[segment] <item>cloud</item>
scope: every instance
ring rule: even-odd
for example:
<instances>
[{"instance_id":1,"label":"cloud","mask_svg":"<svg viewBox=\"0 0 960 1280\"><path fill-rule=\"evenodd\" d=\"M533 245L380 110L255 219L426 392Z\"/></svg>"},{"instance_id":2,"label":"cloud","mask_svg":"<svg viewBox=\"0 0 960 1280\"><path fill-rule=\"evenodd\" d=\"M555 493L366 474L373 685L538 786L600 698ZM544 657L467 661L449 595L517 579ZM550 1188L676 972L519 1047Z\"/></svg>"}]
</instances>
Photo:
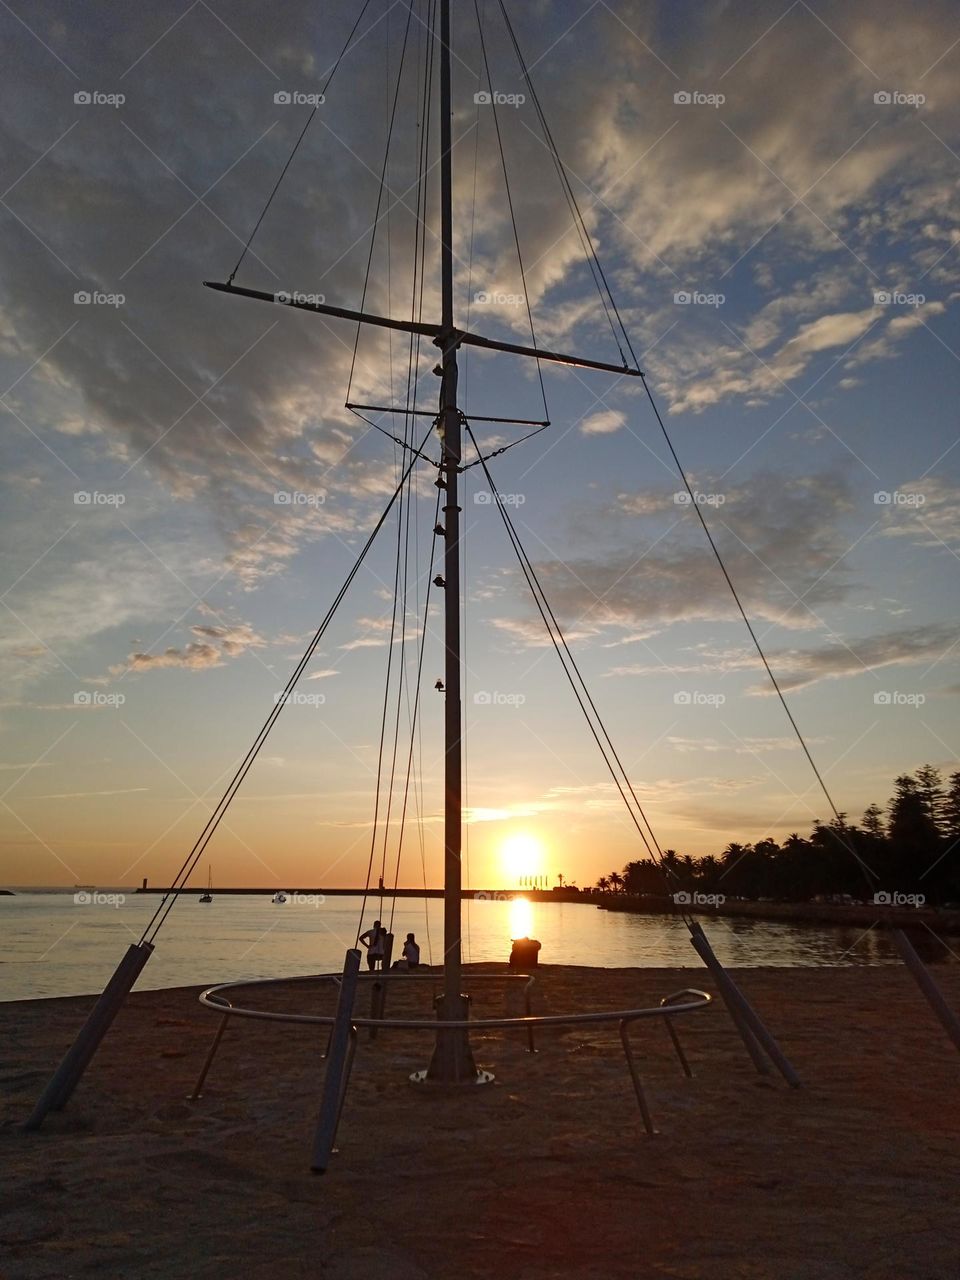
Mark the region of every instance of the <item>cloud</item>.
<instances>
[{"instance_id":1,"label":"cloud","mask_svg":"<svg viewBox=\"0 0 960 1280\"><path fill-rule=\"evenodd\" d=\"M586 435L602 435L614 433L622 428L626 421L626 416L622 411L610 409L590 415L580 423L580 431Z\"/></svg>"},{"instance_id":2,"label":"cloud","mask_svg":"<svg viewBox=\"0 0 960 1280\"><path fill-rule=\"evenodd\" d=\"M823 680L868 674L888 666L915 665L939 659L957 641L956 627L939 624L861 637L835 637L828 643L812 649L770 649L767 657L781 687L785 691L801 689ZM668 669L671 674L729 674L733 672L761 670L757 654L747 649L716 652L705 648L697 659L689 662L672 660ZM639 663L615 667L607 674L611 676L644 676L663 673L665 664ZM769 681L765 679L749 689L751 693L764 695L774 693Z\"/></svg>"},{"instance_id":3,"label":"cloud","mask_svg":"<svg viewBox=\"0 0 960 1280\"><path fill-rule=\"evenodd\" d=\"M703 536L691 505L677 505L672 495L643 493L619 495L620 510L629 516L669 509L678 528L661 531L655 538L639 530L633 521L607 519L607 532L616 537L616 545L606 551L538 562L536 569L552 607L571 638L603 637L604 642L648 637L664 627L682 621L731 619L738 616L730 592ZM818 609L847 599L854 588L841 557L849 545L842 535L840 521L852 505L845 478L837 473L788 478L763 471L741 485L726 485L723 493L708 495L723 502L709 508L707 518L750 616L799 630L821 626ZM540 623L530 614L524 617L499 617L494 624L526 645L548 643Z\"/></svg>"},{"instance_id":4,"label":"cloud","mask_svg":"<svg viewBox=\"0 0 960 1280\"><path fill-rule=\"evenodd\" d=\"M170 647L157 654L138 652L131 654L125 663L111 668L111 674L117 674L128 670L141 671L170 668L182 668L196 671L224 665L224 658L238 656L249 650L264 647L267 641L254 632L249 624L244 623L229 626L195 625L190 628L191 632L205 639L193 641L180 648Z\"/></svg>"}]
</instances>

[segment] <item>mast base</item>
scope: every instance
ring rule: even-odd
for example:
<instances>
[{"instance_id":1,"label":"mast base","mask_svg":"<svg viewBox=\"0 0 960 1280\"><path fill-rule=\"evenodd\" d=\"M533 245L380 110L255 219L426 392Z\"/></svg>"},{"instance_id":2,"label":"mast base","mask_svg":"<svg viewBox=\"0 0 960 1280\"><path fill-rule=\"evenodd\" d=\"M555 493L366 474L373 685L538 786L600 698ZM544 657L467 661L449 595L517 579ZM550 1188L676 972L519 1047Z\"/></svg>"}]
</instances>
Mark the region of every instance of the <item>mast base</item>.
<instances>
[{"instance_id":1,"label":"mast base","mask_svg":"<svg viewBox=\"0 0 960 1280\"><path fill-rule=\"evenodd\" d=\"M438 1019L436 1045L429 1067L424 1071L414 1073L411 1079L415 1081L426 1080L437 1083L461 1084L486 1083L493 1079L491 1073L479 1071L473 1059L468 1030L463 1027L444 1027L445 1020L456 1021L466 1021L469 1016L469 996L461 994L453 998L452 1007L448 1007L448 997L444 995L438 996L435 1003Z\"/></svg>"}]
</instances>

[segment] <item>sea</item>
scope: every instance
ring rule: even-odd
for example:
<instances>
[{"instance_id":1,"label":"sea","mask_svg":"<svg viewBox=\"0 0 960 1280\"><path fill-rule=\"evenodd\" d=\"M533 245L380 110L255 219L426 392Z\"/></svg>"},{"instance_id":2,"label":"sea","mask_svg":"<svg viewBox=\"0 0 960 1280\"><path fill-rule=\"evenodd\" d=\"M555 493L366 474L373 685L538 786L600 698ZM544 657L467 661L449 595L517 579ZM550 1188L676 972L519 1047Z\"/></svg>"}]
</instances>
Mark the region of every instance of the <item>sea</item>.
<instances>
[{"instance_id":1,"label":"sea","mask_svg":"<svg viewBox=\"0 0 960 1280\"><path fill-rule=\"evenodd\" d=\"M340 971L346 949L354 945L361 922L365 930L379 913L401 942L407 932L415 932L425 964L442 962L442 900L416 898L380 901L341 896L294 895L282 906L268 896L215 895L212 904L200 904L194 894L178 899L158 936L156 949L137 984L139 990ZM19 890L0 898L0 1001L99 993L130 943L137 942L161 899L120 889ZM498 900L483 897L463 901L463 957L466 962L506 961L514 938L529 937L541 941L540 962L605 967L651 967L702 968L682 921L671 917L605 912L591 904L536 902L520 897ZM714 917L702 921L717 955L728 967L874 965L899 962L883 930Z\"/></svg>"}]
</instances>

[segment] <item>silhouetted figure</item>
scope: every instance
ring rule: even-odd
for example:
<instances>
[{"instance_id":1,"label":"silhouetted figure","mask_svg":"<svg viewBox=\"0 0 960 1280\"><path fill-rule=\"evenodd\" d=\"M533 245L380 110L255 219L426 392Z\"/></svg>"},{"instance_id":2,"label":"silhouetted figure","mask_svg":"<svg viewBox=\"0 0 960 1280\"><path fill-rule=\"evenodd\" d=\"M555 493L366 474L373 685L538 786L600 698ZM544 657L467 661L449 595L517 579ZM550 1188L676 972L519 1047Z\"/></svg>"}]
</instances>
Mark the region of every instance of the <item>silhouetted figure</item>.
<instances>
[{"instance_id":1,"label":"silhouetted figure","mask_svg":"<svg viewBox=\"0 0 960 1280\"><path fill-rule=\"evenodd\" d=\"M382 969L385 952L387 931L383 926L380 920L375 920L372 927L360 936L359 940L367 949L367 958L368 970Z\"/></svg>"}]
</instances>

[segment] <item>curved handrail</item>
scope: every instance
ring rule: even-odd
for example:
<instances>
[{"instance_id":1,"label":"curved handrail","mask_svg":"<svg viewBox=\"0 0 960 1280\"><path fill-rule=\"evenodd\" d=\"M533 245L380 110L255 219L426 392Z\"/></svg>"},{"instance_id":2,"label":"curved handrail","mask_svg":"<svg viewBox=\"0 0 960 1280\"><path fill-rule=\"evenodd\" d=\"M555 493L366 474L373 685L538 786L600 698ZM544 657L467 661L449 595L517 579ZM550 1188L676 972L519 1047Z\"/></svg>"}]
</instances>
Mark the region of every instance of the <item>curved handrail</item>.
<instances>
[{"instance_id":1,"label":"curved handrail","mask_svg":"<svg viewBox=\"0 0 960 1280\"><path fill-rule=\"evenodd\" d=\"M664 998L659 1005L633 1009L564 1014L526 1015L498 1018L443 1020L443 1028L473 1030L488 1028L551 1026L589 1024L609 1022L629 1022L651 1017L671 1017L705 1007L712 1002L712 996L698 989L686 989ZM233 1003L221 993L236 987L267 985L290 981L286 979L259 979L218 984L204 990L199 997L199 1002L228 1016L238 1016L261 1020L313 1025L333 1026L335 1015L297 1014L247 1008ZM437 1030L438 1018L396 1019L383 1019L352 1017L350 1022L356 1027L371 1027L410 1030ZM476 977L529 977L529 975L471 975L471 981ZM314 979L336 979L336 974L315 975ZM681 1003L675 1001L688 996L694 998ZM403 978L431 976L405 974Z\"/></svg>"}]
</instances>

